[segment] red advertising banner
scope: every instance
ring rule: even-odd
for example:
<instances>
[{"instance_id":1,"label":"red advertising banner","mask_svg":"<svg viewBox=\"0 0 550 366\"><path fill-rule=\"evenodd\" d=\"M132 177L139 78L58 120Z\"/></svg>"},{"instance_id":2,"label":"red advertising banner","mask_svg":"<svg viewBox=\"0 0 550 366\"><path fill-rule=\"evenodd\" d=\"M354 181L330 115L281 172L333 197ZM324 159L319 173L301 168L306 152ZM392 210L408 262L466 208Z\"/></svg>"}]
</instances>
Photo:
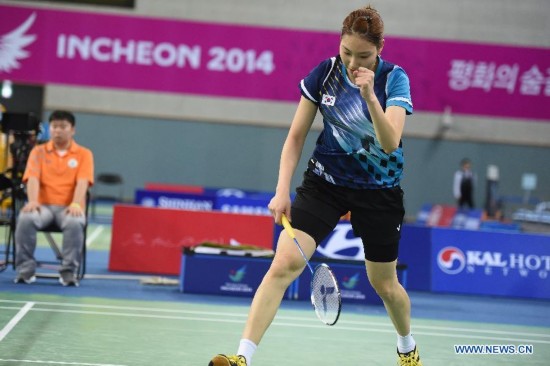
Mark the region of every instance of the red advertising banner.
<instances>
[{"instance_id":1,"label":"red advertising banner","mask_svg":"<svg viewBox=\"0 0 550 366\"><path fill-rule=\"evenodd\" d=\"M113 15L0 5L0 79L9 79L17 82L42 84L53 83L252 99L279 101L297 101L299 97L298 82L319 62L338 53L339 33L210 23L120 15ZM414 109L420 111L441 112L448 106L457 114L497 116L550 121L550 48L542 48L388 37L381 57L403 67L410 77Z\"/></svg>"},{"instance_id":2,"label":"red advertising banner","mask_svg":"<svg viewBox=\"0 0 550 366\"><path fill-rule=\"evenodd\" d=\"M182 248L194 246L204 242L214 242L222 244L238 243L245 245L253 245L269 249L273 249L274 222L272 218L267 216L237 214L214 212L151 208L128 205L115 205L113 217L111 249L108 269L114 271L174 275L178 275L180 270Z\"/></svg>"}]
</instances>

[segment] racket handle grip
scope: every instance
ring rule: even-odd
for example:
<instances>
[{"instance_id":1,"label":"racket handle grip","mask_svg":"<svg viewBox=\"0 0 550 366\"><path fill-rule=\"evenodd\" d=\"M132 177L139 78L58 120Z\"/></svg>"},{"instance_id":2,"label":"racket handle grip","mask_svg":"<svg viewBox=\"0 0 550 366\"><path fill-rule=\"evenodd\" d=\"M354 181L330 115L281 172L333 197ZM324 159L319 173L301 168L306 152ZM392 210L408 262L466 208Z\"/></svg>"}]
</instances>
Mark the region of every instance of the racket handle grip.
<instances>
[{"instance_id":1,"label":"racket handle grip","mask_svg":"<svg viewBox=\"0 0 550 366\"><path fill-rule=\"evenodd\" d=\"M283 214L281 219L283 227L287 232L290 237L294 239L295 238L295 234L293 229L291 225L286 216L286 215Z\"/></svg>"}]
</instances>

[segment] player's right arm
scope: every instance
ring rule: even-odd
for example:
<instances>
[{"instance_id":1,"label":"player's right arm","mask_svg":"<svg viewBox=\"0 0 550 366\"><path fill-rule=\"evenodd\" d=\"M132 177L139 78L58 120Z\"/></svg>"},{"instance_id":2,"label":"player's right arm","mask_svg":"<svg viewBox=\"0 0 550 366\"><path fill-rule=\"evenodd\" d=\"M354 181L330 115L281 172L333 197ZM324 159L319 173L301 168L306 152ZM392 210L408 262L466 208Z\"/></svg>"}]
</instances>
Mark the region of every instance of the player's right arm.
<instances>
[{"instance_id":1,"label":"player's right arm","mask_svg":"<svg viewBox=\"0 0 550 366\"><path fill-rule=\"evenodd\" d=\"M300 159L307 135L313 122L318 108L314 103L302 96L298 106L282 150L280 162L278 180L275 195L270 202L268 207L272 213L277 224L281 224L281 219L283 212L291 221L290 206L291 208L290 191L291 180Z\"/></svg>"}]
</instances>

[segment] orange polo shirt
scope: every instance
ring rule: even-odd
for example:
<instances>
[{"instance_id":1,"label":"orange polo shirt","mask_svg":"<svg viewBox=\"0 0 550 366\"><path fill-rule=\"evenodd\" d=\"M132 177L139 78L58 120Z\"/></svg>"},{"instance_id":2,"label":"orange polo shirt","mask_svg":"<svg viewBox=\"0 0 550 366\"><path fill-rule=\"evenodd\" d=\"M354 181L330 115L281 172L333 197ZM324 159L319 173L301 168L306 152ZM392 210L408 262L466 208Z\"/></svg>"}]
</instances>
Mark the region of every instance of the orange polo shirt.
<instances>
[{"instance_id":1,"label":"orange polo shirt","mask_svg":"<svg viewBox=\"0 0 550 366\"><path fill-rule=\"evenodd\" d=\"M40 183L39 195L38 199L41 204L58 205L68 205L72 202L77 180L82 179L88 180L90 186L93 185L94 177L94 172L93 155L91 150L79 145L73 140L70 147L64 156L60 156L55 150L52 141L42 144L36 146L31 150L23 178L23 182L27 182L30 177L36 177Z\"/></svg>"}]
</instances>

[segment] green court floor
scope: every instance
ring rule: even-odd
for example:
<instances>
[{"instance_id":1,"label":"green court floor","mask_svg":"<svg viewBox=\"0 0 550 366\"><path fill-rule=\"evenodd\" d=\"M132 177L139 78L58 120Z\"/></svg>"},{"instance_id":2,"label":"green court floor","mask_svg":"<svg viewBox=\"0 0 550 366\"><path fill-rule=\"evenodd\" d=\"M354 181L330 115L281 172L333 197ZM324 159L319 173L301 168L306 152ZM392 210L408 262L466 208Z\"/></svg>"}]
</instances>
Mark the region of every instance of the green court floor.
<instances>
[{"instance_id":1,"label":"green court floor","mask_svg":"<svg viewBox=\"0 0 550 366\"><path fill-rule=\"evenodd\" d=\"M231 353L235 351L246 316L248 306L222 302L174 302L119 300L101 298L56 296L43 294L18 294L0 291L0 366L24 365L171 366L207 365L210 357L216 353ZM297 309L283 307L265 337L254 358L254 366L355 365L395 365L395 333L386 316L365 308L364 315L357 311L343 312L338 324L332 328L321 324L310 308ZM414 330L424 364L445 366L464 365L548 365L550 358L550 328L462 322L426 319L414 319ZM532 354L456 354L454 345L527 345L532 346Z\"/></svg>"},{"instance_id":2,"label":"green court floor","mask_svg":"<svg viewBox=\"0 0 550 366\"><path fill-rule=\"evenodd\" d=\"M0 274L0 366L29 365L132 366L205 366L215 353L235 353L246 317L250 300L219 296L203 296L180 293L175 286L142 286L138 280L106 280L104 274L118 276L107 271L108 251L110 247L112 206L99 207L100 218L90 221L87 233L88 271L79 288L63 288L55 280L42 279L31 285L13 285L14 270L10 267ZM531 300L413 293L413 331L425 366L550 365L550 322L548 318L550 302ZM309 304L284 303L254 357L253 366L302 366L309 365L356 366L395 365L396 335L382 306L351 305L344 303L342 315L336 326L328 327L318 321ZM455 345L481 345L485 354L463 354L455 352ZM510 346L526 346L527 354L501 354L511 350ZM49 253L45 239L39 235L39 250ZM0 239L5 234L0 226ZM0 254L4 251L0 242Z\"/></svg>"}]
</instances>

